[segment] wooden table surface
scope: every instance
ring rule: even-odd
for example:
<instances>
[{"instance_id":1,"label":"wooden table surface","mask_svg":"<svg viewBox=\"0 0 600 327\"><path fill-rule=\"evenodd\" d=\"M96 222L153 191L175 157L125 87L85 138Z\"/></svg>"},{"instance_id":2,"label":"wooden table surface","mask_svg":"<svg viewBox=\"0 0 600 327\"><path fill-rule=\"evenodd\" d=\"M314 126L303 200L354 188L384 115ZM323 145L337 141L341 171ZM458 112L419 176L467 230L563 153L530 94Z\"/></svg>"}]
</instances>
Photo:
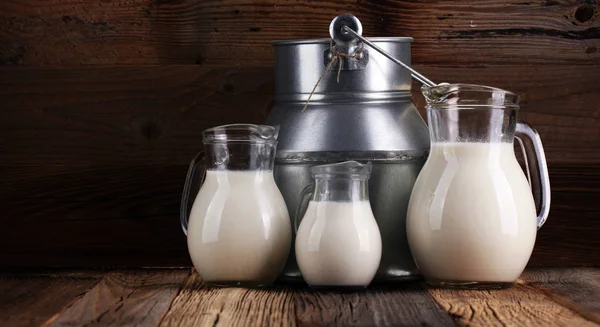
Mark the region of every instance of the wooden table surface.
<instances>
[{"instance_id":1,"label":"wooden table surface","mask_svg":"<svg viewBox=\"0 0 600 327\"><path fill-rule=\"evenodd\" d=\"M416 283L373 286L366 291L342 293L313 291L304 286L279 285L263 290L236 288L207 288L194 271L189 269L153 269L114 271L42 271L22 273L6 272L0 274L0 325L5 326L279 326L554 326L600 326L600 268L529 268L512 288L500 290L456 290L429 288L423 283Z\"/></svg>"}]
</instances>

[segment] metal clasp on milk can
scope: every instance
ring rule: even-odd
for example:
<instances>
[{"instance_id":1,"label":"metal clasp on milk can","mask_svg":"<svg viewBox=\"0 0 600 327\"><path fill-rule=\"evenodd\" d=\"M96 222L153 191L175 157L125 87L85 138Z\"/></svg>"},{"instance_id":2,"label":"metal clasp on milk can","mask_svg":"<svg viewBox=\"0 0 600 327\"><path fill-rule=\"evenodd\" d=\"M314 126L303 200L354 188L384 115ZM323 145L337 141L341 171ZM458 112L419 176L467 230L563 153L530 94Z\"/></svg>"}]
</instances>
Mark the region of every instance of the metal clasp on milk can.
<instances>
[{"instance_id":1,"label":"metal clasp on milk can","mask_svg":"<svg viewBox=\"0 0 600 327\"><path fill-rule=\"evenodd\" d=\"M331 35L337 34L337 38L332 38L330 42L330 48L323 52L324 58L323 63L326 67L334 64L334 57L340 60L341 64L338 69L341 70L357 70L364 69L367 65L369 61L369 51L364 47L364 43L355 37L348 33L342 33L341 30L344 26L348 26L359 33L362 33L362 25L358 19L354 16L349 14L343 14L336 17L331 23L329 29ZM340 31L339 33L335 31Z\"/></svg>"}]
</instances>

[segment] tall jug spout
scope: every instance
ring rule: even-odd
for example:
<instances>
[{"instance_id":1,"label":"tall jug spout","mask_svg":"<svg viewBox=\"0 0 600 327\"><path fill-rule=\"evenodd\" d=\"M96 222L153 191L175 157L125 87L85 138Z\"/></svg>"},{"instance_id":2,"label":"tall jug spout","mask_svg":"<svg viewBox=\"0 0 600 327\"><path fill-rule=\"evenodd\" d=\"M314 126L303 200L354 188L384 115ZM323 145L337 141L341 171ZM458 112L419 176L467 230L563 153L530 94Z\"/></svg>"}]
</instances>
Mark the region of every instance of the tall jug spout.
<instances>
[{"instance_id":1,"label":"tall jug spout","mask_svg":"<svg viewBox=\"0 0 600 327\"><path fill-rule=\"evenodd\" d=\"M499 108L512 107L517 107L520 99L518 95L512 92L494 87L471 84L459 84L441 83L434 86L422 85L421 91L428 105L437 106L445 105L470 106L495 106Z\"/></svg>"}]
</instances>

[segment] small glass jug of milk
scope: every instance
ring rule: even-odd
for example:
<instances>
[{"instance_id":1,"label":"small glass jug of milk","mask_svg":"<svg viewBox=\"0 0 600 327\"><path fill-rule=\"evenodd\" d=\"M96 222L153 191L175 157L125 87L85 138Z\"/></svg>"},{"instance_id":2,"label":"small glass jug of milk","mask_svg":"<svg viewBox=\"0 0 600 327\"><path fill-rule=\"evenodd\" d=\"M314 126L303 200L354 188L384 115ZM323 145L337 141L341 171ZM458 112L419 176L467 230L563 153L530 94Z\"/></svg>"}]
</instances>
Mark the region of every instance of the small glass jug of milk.
<instances>
[{"instance_id":1,"label":"small glass jug of milk","mask_svg":"<svg viewBox=\"0 0 600 327\"><path fill-rule=\"evenodd\" d=\"M312 287L337 288L363 288L368 286L373 279L380 264L382 249L381 235L370 205L368 193L368 181L371 171L371 163L364 164L354 161L311 167L311 175L314 180L314 184L307 186L302 193L299 211L295 217L303 217L297 231L295 245L295 252L300 271L305 281ZM301 214L305 207L305 214Z\"/></svg>"},{"instance_id":2,"label":"small glass jug of milk","mask_svg":"<svg viewBox=\"0 0 600 327\"><path fill-rule=\"evenodd\" d=\"M465 84L441 84L433 87L424 86L431 139L431 152L414 185L407 213L407 236L412 254L420 271L430 284L441 286L470 287L503 287L515 282L523 271L532 253L537 230L547 220L550 204L550 190L547 167L542 144L536 131L526 123L517 122L519 96L511 92L491 87ZM513 143L515 136L523 150L529 181L516 158Z\"/></svg>"},{"instance_id":3,"label":"small glass jug of milk","mask_svg":"<svg viewBox=\"0 0 600 327\"><path fill-rule=\"evenodd\" d=\"M181 225L187 236L188 248L194 266L204 281L210 284L220 286L236 286L259 287L271 284L281 272L288 256L291 245L291 223L285 202L274 180L273 169L279 127L247 124L233 124L213 128L203 131L204 151L198 154L191 163L185 183L181 205ZM202 178L201 186L195 198L188 221L190 194L196 175ZM196 174L197 167L202 173Z\"/></svg>"}]
</instances>

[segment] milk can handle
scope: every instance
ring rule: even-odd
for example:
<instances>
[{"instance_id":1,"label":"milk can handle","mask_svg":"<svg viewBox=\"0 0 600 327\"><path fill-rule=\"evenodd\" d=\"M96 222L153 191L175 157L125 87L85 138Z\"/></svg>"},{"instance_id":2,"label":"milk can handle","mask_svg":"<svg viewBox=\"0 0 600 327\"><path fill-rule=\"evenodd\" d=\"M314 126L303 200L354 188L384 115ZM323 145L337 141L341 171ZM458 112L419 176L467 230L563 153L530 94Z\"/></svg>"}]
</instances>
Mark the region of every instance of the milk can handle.
<instances>
[{"instance_id":1,"label":"milk can handle","mask_svg":"<svg viewBox=\"0 0 600 327\"><path fill-rule=\"evenodd\" d=\"M184 185L180 207L180 221L184 234L187 236L188 221L189 217L188 206L190 195L191 188L193 180L196 175L197 166L200 166L200 170L202 174L201 186L203 184L206 176L206 171L204 163L204 152L202 151L197 153L190 163Z\"/></svg>"},{"instance_id":2,"label":"milk can handle","mask_svg":"<svg viewBox=\"0 0 600 327\"><path fill-rule=\"evenodd\" d=\"M302 191L300 195L300 201L293 220L294 226L294 232L297 233L302 216L304 215L308 206L308 201L313 194L313 190L315 186L314 184L308 184Z\"/></svg>"},{"instance_id":3,"label":"milk can handle","mask_svg":"<svg viewBox=\"0 0 600 327\"><path fill-rule=\"evenodd\" d=\"M535 204L538 209L537 224L538 229L544 224L548 216L550 208L550 199L551 195L549 177L545 155L542 143L538 132L528 124L524 122L517 122L515 136L519 142L522 151L523 151L529 182L532 188Z\"/></svg>"}]
</instances>

